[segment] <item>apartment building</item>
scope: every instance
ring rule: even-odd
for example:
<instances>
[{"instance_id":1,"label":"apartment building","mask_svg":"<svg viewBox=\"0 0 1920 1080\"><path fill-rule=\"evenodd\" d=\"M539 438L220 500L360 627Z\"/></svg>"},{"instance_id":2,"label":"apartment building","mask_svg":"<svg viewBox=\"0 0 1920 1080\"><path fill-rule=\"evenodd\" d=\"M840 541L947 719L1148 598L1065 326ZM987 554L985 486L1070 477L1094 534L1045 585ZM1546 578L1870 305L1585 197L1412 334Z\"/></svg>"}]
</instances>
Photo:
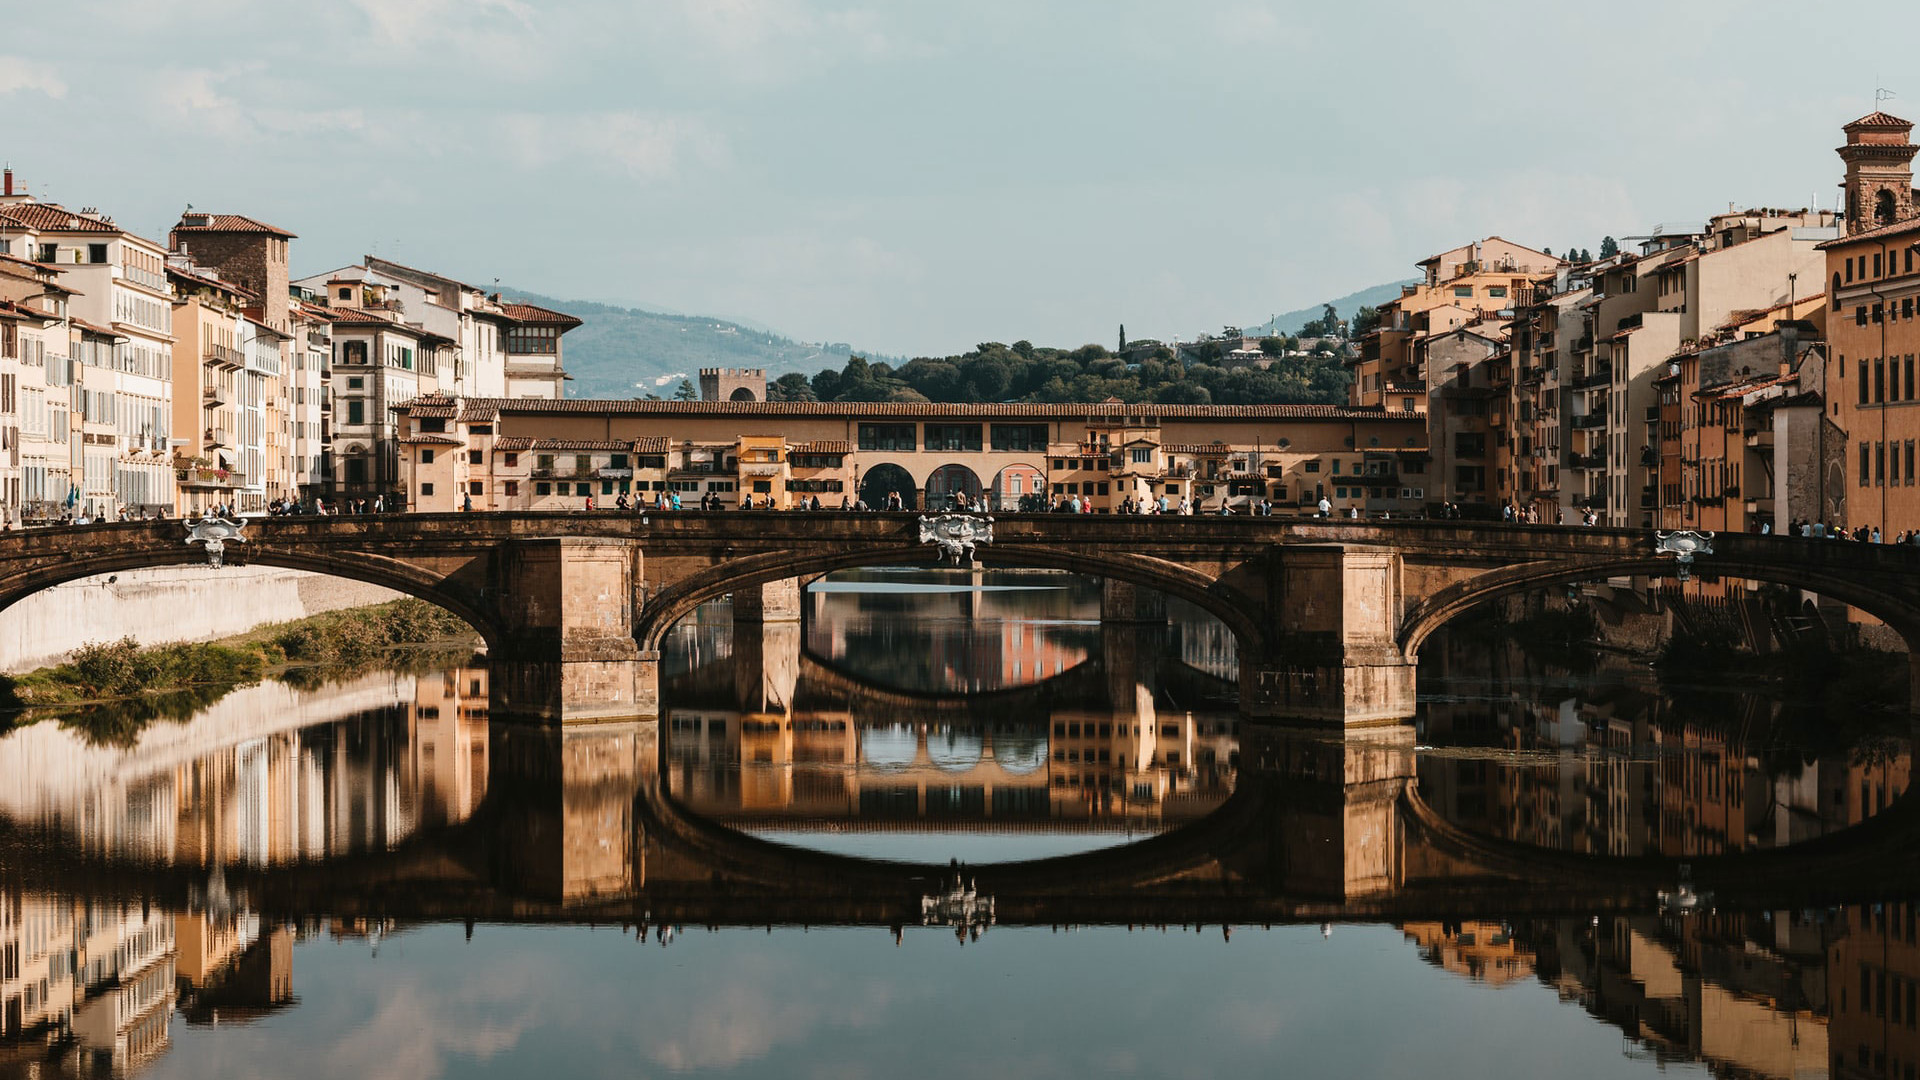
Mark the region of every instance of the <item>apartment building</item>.
<instances>
[{"instance_id":1,"label":"apartment building","mask_svg":"<svg viewBox=\"0 0 1920 1080\"><path fill-rule=\"evenodd\" d=\"M1186 501L1201 513L1267 500L1288 512L1312 508L1324 497L1341 513L1412 515L1428 500L1426 424L1421 414L1341 406L1192 406L1101 404L942 405L926 403L471 399L430 394L397 407L401 469L411 510L580 509L589 497L606 507L623 495L651 502L677 494L688 508L711 495L730 508L749 498L785 509L817 496L829 508L861 501L878 509L894 494L911 508L951 506L959 497L996 509L1032 508L1077 498L1098 512L1113 512L1126 502Z\"/></svg>"},{"instance_id":2,"label":"apartment building","mask_svg":"<svg viewBox=\"0 0 1920 1080\"><path fill-rule=\"evenodd\" d=\"M1920 498L1915 495L1915 446L1920 440L1920 396L1914 381L1915 354L1920 352L1920 322L1916 322L1916 297L1920 297L1920 272L1916 272L1916 251L1920 249L1920 217L1914 214L1912 123L1878 111L1844 126L1846 141L1838 152L1845 166L1843 185L1848 200L1844 234L1824 245L1831 368L1829 414L1850 439L1843 524L1881 529L1883 535L1920 528Z\"/></svg>"}]
</instances>

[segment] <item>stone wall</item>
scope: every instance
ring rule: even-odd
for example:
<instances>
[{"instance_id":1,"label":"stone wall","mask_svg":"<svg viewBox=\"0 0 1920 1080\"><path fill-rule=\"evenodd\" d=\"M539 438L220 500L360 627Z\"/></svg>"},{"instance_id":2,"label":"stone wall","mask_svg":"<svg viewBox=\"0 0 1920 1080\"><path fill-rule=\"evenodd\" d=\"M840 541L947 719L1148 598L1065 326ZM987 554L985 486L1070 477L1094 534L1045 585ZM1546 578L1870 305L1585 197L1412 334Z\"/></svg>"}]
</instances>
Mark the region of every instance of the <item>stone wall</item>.
<instances>
[{"instance_id":1,"label":"stone wall","mask_svg":"<svg viewBox=\"0 0 1920 1080\"><path fill-rule=\"evenodd\" d=\"M402 597L398 592L350 580L270 567L238 566L217 570L201 567L156 568L88 578L47 589L0 612L0 671L19 673L56 663L83 644L132 636L144 645L213 639L245 632L263 624L295 620L323 612L382 603Z\"/></svg>"}]
</instances>

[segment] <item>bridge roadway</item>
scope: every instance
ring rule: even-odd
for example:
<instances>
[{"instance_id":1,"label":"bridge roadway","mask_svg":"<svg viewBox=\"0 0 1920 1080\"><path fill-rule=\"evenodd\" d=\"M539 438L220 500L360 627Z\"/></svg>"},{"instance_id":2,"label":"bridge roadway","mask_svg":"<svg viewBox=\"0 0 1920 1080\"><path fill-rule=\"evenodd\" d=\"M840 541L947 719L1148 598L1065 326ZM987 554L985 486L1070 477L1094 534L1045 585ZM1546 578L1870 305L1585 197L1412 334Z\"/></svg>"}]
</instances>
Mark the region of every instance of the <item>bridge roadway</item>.
<instances>
[{"instance_id":1,"label":"bridge roadway","mask_svg":"<svg viewBox=\"0 0 1920 1080\"><path fill-rule=\"evenodd\" d=\"M228 544L228 561L296 568L372 582L441 604L471 622L491 647L495 714L570 722L659 716L659 645L672 624L707 600L765 584L859 566L933 562L913 515L773 512L442 514L258 519L249 523L247 544ZM1238 517L1011 515L996 518L993 544L980 550L987 565L1070 569L1188 599L1221 619L1239 639L1241 709L1249 716L1353 725L1403 720L1413 715L1415 663L1426 636L1459 613L1498 596L1551 585L1630 575L1672 575L1674 559L1656 554L1648 531L1444 522L1357 522ZM1696 574L1734 576L1808 589L1863 609L1920 644L1920 548L1772 536L1723 535L1691 567ZM0 534L0 608L59 582L103 573L205 561L178 521L21 530Z\"/></svg>"},{"instance_id":2,"label":"bridge roadway","mask_svg":"<svg viewBox=\"0 0 1920 1080\"><path fill-rule=\"evenodd\" d=\"M1195 822L1135 843L1059 858L961 868L958 876L992 902L997 924L1184 924L1541 915L1653 909L1664 891L1687 879L1723 909L1763 910L1873 901L1920 888L1920 862L1909 857L1920 831L1920 803L1908 796L1864 823L1821 839L1758 853L1691 857L1609 857L1555 852L1466 832L1445 822L1419 798L1411 727L1376 727L1362 733L1248 724L1236 791L1218 810ZM657 722L568 726L496 725L487 795L468 822L415 834L394 848L277 865L185 866L90 850L63 833L67 823L0 823L0 890L27 890L196 911L215 883L262 915L448 920L739 925L916 925L926 920L925 899L946 893L956 876L950 867L859 859L767 842L687 812L661 769Z\"/></svg>"}]
</instances>

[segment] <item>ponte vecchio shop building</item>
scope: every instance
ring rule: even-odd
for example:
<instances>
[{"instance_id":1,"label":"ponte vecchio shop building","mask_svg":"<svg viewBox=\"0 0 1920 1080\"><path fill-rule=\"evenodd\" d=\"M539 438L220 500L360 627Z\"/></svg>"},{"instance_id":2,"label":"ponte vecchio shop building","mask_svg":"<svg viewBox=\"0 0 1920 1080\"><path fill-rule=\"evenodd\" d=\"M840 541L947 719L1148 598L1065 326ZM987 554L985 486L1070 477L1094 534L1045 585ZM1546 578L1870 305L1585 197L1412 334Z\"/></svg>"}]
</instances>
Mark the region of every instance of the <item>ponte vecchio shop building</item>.
<instances>
[{"instance_id":1,"label":"ponte vecchio shop building","mask_svg":"<svg viewBox=\"0 0 1920 1080\"><path fill-rule=\"evenodd\" d=\"M1423 415L1331 405L1203 406L1092 404L813 403L738 401L465 399L423 396L397 407L403 481L414 511L497 510L579 509L590 496L598 507L611 507L622 493L647 500L675 492L688 509L710 494L732 509L746 496L785 510L815 496L829 509L862 499L877 510L891 492L915 508L946 508L959 493L1002 511L1078 496L1097 512L1111 512L1127 500L1190 499L1200 512L1267 499L1281 510L1313 506L1324 496L1341 511L1399 515L1424 510L1427 494L1426 422Z\"/></svg>"}]
</instances>

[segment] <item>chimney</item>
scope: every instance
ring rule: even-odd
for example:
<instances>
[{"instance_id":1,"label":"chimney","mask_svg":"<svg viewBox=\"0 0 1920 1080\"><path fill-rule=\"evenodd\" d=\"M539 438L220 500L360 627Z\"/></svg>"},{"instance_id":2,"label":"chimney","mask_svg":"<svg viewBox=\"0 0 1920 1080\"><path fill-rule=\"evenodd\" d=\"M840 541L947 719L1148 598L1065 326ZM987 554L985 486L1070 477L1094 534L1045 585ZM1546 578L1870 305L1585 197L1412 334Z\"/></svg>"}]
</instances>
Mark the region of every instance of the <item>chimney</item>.
<instances>
[{"instance_id":1,"label":"chimney","mask_svg":"<svg viewBox=\"0 0 1920 1080\"><path fill-rule=\"evenodd\" d=\"M11 197L14 193L14 183L12 170L10 168L4 168L3 181L4 190L0 194Z\"/></svg>"}]
</instances>

